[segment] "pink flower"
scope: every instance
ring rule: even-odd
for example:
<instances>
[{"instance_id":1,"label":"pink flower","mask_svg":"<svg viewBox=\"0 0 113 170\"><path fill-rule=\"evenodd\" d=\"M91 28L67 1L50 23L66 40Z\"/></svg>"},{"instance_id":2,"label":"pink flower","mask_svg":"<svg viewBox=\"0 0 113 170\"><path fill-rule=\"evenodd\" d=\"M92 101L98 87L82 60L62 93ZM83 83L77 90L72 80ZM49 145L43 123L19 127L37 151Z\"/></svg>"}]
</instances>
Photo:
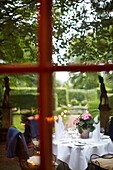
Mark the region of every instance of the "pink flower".
<instances>
[{"instance_id":1,"label":"pink flower","mask_svg":"<svg viewBox=\"0 0 113 170\"><path fill-rule=\"evenodd\" d=\"M93 118L91 114L89 112L88 115L90 118Z\"/></svg>"},{"instance_id":2,"label":"pink flower","mask_svg":"<svg viewBox=\"0 0 113 170\"><path fill-rule=\"evenodd\" d=\"M80 122L79 118L76 118L73 123L74 125Z\"/></svg>"},{"instance_id":3,"label":"pink flower","mask_svg":"<svg viewBox=\"0 0 113 170\"><path fill-rule=\"evenodd\" d=\"M90 113L86 112L82 114L81 117L83 120L86 120L90 118L91 117Z\"/></svg>"}]
</instances>

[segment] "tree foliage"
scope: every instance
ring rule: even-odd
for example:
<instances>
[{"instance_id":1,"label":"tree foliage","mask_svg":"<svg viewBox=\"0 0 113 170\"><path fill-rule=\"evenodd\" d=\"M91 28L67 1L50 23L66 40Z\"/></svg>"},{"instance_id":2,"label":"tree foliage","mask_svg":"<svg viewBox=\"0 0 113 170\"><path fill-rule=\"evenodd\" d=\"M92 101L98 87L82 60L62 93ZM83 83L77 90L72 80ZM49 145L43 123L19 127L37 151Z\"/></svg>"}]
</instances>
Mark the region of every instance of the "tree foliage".
<instances>
[{"instance_id":1,"label":"tree foliage","mask_svg":"<svg viewBox=\"0 0 113 170\"><path fill-rule=\"evenodd\" d=\"M79 73L70 73L70 80L73 86L73 88L78 89L76 88L83 89L83 88L86 89L91 89L95 88L99 86L98 78L98 74L96 73L83 73L77 72Z\"/></svg>"},{"instance_id":2,"label":"tree foliage","mask_svg":"<svg viewBox=\"0 0 113 170\"><path fill-rule=\"evenodd\" d=\"M36 53L37 55L36 41L36 1L28 0L30 1L26 0L1 0L0 3L0 21L1 19L0 26L0 59L7 63L24 62L36 62Z\"/></svg>"},{"instance_id":3,"label":"tree foliage","mask_svg":"<svg viewBox=\"0 0 113 170\"><path fill-rule=\"evenodd\" d=\"M78 63L103 63L107 62L108 63L112 63L113 57L113 0L73 0L64 0L66 1L58 0L60 1L55 1L54 14L54 36L56 41L54 43L57 50L56 54L59 53L58 58L59 62L62 62L63 59L67 64ZM70 73L70 80L73 85L74 88L96 88L98 85L98 74L94 73ZM61 52L60 48L63 49L64 55L62 56ZM64 51L65 48L65 53Z\"/></svg>"},{"instance_id":4,"label":"tree foliage","mask_svg":"<svg viewBox=\"0 0 113 170\"><path fill-rule=\"evenodd\" d=\"M61 48L64 50L65 48L65 52L64 59L61 55L58 59L61 60L62 58L69 63L76 62L112 62L113 50L113 0L73 0L64 0L66 1L58 0L60 1L55 1L54 16L55 14L54 20L54 35L56 39L56 40L55 44L57 49ZM56 28L57 30L56 32L55 30ZM57 52L59 52L58 49Z\"/></svg>"},{"instance_id":5,"label":"tree foliage","mask_svg":"<svg viewBox=\"0 0 113 170\"><path fill-rule=\"evenodd\" d=\"M53 54L57 55L57 60L60 62L65 59L65 61L70 62L88 62L92 61L97 62L104 61L110 62L112 61L113 45L113 0L53 0L53 10L52 8L53 16ZM1 18L0 27L0 53L1 59L6 62L12 63L17 62L36 62L37 47L36 32L37 25L36 16L39 3L35 0L1 0L0 3L0 20ZM64 57L62 56L62 52L66 51Z\"/></svg>"},{"instance_id":6,"label":"tree foliage","mask_svg":"<svg viewBox=\"0 0 113 170\"><path fill-rule=\"evenodd\" d=\"M113 50L113 0L53 0L53 46L53 54L57 55L57 59L61 64L63 59L69 63L87 62L112 62ZM24 62L36 62L37 48L36 30L37 26L36 16L38 7L38 1L34 0L0 0L0 20L1 18L0 27L0 56L3 61L7 63ZM64 57L61 54L61 50L65 51Z\"/></svg>"}]
</instances>

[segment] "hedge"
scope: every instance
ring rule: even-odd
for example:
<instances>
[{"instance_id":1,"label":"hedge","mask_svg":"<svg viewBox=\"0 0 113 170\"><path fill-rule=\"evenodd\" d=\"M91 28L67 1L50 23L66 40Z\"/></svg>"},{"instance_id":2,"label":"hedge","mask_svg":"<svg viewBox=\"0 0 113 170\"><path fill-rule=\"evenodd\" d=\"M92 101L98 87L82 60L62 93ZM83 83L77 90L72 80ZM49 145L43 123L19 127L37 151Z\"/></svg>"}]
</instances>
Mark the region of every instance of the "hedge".
<instances>
[{"instance_id":1,"label":"hedge","mask_svg":"<svg viewBox=\"0 0 113 170\"><path fill-rule=\"evenodd\" d=\"M25 95L11 95L9 98L9 102L11 107L20 107L20 109L30 109L32 107L37 108L37 95L32 95L29 94Z\"/></svg>"},{"instance_id":2,"label":"hedge","mask_svg":"<svg viewBox=\"0 0 113 170\"><path fill-rule=\"evenodd\" d=\"M75 99L79 102L82 102L84 100L92 101L96 101L97 102L98 95L96 89L87 90L81 89L69 89L68 92L68 97L69 101L67 103L66 98L66 88L57 88L56 91L57 96L58 100L58 106L62 105L66 105L70 103L71 101L71 100Z\"/></svg>"},{"instance_id":3,"label":"hedge","mask_svg":"<svg viewBox=\"0 0 113 170\"><path fill-rule=\"evenodd\" d=\"M57 88L56 91L57 96L58 100L57 104L58 102L58 106L65 105L67 105L66 100L66 88Z\"/></svg>"}]
</instances>

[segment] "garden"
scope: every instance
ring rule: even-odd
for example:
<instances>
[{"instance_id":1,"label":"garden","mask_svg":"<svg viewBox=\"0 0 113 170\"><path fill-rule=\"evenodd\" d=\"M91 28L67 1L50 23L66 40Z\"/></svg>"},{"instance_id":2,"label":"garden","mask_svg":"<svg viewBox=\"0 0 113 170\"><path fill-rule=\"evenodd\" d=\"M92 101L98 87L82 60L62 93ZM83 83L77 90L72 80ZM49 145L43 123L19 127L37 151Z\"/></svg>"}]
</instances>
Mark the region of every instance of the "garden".
<instances>
[{"instance_id":1,"label":"garden","mask_svg":"<svg viewBox=\"0 0 113 170\"><path fill-rule=\"evenodd\" d=\"M69 87L57 87L54 89L54 93L53 98L54 96L54 101L53 106L54 104L53 115L55 116L62 115L63 117L63 121L64 123L67 119L69 115L79 115L88 110L94 118L97 115L99 115L99 109L98 109L100 101L100 88L98 87L94 89L75 89L71 86ZM26 117L29 116L33 115L38 113L37 108L37 97L38 93L37 92L37 88L33 87L9 87L12 89L10 93L9 99L9 103L11 107L11 113L12 119L11 117L12 122L11 122L13 126L14 126L18 129L23 132L24 130L24 122ZM109 102L110 107L113 109L112 101L113 97L112 89L108 88L107 91ZM110 110L112 116L112 109L111 111Z\"/></svg>"}]
</instances>

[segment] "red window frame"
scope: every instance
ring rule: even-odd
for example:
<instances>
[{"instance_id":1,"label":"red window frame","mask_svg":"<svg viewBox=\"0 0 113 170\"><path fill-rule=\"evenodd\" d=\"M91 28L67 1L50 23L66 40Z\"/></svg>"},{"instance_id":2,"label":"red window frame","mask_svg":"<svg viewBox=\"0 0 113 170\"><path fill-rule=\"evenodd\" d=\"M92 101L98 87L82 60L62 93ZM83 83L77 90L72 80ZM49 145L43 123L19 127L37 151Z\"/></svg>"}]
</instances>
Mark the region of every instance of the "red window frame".
<instances>
[{"instance_id":1,"label":"red window frame","mask_svg":"<svg viewBox=\"0 0 113 170\"><path fill-rule=\"evenodd\" d=\"M40 106L39 104L40 114L40 140L41 146L40 144L41 158L40 169L43 170L52 170L52 124L51 120L52 114L52 73L56 71L69 71L78 72L76 71L85 72L94 72L98 71L99 72L104 71L108 71L113 70L113 64L107 64L99 65L93 64L89 65L85 64L78 64L66 66L58 66L52 65L52 13L52 0L40 0L40 5L41 3L40 10L40 17L39 26L40 24L39 33L39 51L40 57L39 64L1 64L0 70L0 74L9 73L25 73L23 74L30 73L38 73L39 75L39 81L40 91L39 89L40 95L39 100Z\"/></svg>"}]
</instances>

